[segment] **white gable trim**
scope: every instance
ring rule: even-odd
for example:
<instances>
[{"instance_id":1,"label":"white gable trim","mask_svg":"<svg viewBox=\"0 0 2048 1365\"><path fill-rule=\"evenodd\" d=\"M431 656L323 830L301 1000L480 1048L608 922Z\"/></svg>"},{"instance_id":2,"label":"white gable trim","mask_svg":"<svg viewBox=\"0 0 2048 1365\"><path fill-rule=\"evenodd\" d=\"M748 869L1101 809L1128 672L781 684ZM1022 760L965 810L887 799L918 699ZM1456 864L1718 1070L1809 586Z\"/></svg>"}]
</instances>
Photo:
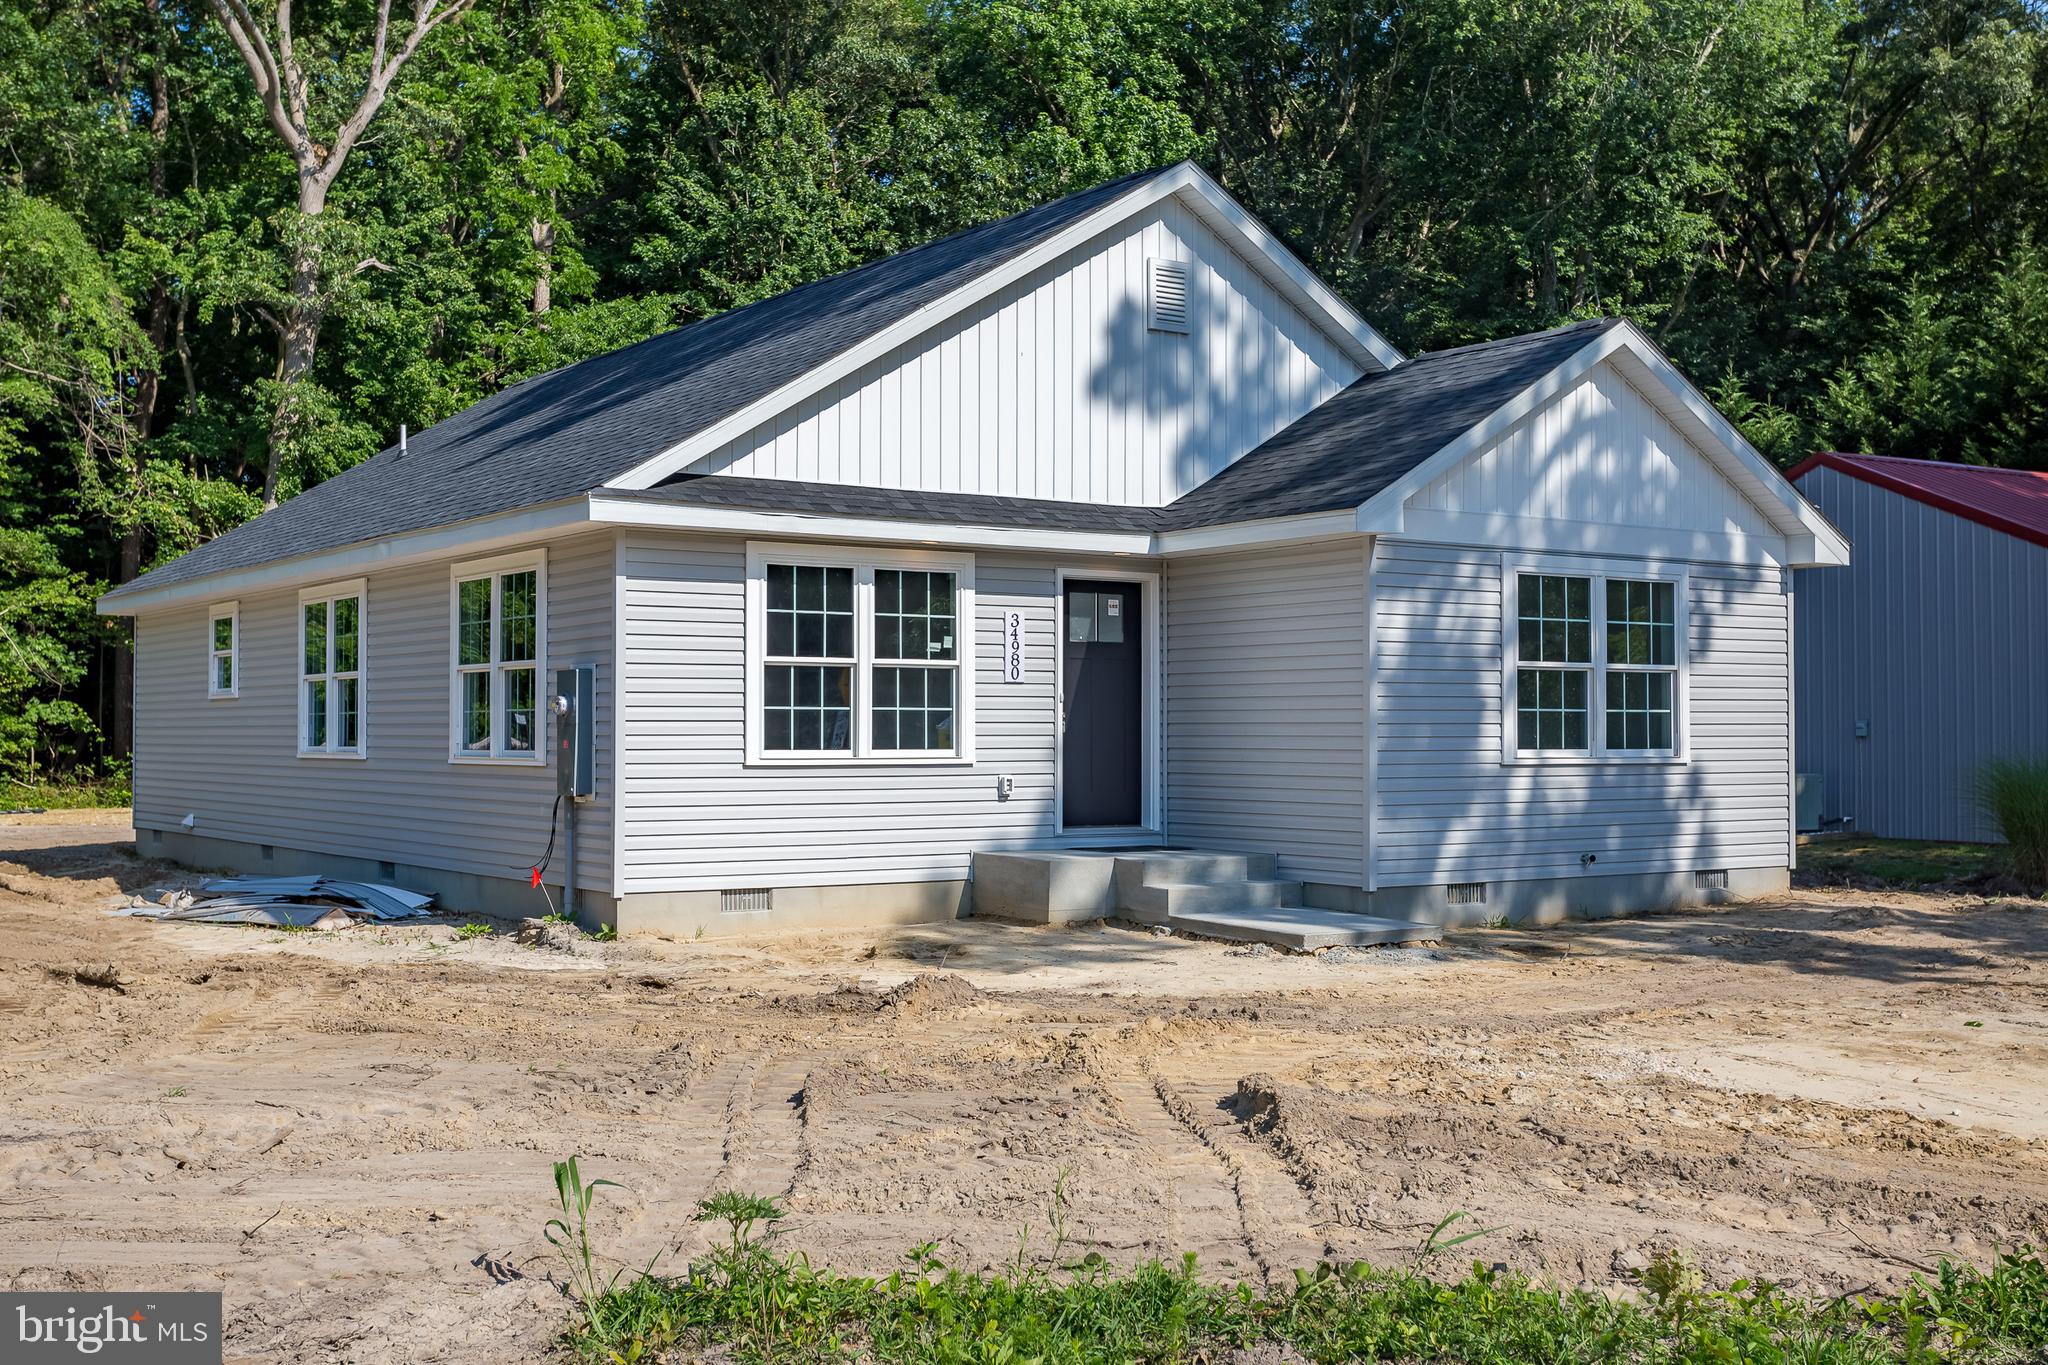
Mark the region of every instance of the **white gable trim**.
<instances>
[{"instance_id":1,"label":"white gable trim","mask_svg":"<svg viewBox=\"0 0 2048 1365\"><path fill-rule=\"evenodd\" d=\"M1183 163L1120 196L1087 217L865 339L785 385L609 481L606 487L633 490L649 488L962 312L968 310L1108 230L1172 196L1180 196L1197 217L1237 250L1290 301L1335 340L1350 359L1366 370L1390 369L1404 360L1395 349L1207 174L1191 163Z\"/></svg>"},{"instance_id":2,"label":"white gable trim","mask_svg":"<svg viewBox=\"0 0 2048 1365\"><path fill-rule=\"evenodd\" d=\"M1595 366L1613 357L1626 378L1636 381L1655 405L1673 419L1683 435L1694 440L1714 467L1763 512L1786 538L1792 568L1848 564L1850 548L1845 538L1720 414L1633 324L1624 322L1605 331L1543 377L1362 505L1355 514L1357 531L1394 536L1412 535L1408 499L1467 457L1492 444L1526 416L1558 396Z\"/></svg>"}]
</instances>

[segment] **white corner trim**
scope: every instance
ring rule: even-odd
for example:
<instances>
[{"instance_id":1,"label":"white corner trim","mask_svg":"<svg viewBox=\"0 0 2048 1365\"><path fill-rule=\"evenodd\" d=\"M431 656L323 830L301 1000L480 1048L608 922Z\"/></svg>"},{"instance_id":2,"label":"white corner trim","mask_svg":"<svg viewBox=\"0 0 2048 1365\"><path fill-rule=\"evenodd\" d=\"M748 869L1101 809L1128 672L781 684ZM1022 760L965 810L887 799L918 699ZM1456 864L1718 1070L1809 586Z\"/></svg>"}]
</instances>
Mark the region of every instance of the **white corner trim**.
<instances>
[{"instance_id":1,"label":"white corner trim","mask_svg":"<svg viewBox=\"0 0 2048 1365\"><path fill-rule=\"evenodd\" d=\"M1710 432L1717 446L1701 452L1758 507L1786 537L1791 568L1847 564L1850 547L1838 531L1718 412L1634 325L1625 321L1605 331L1467 431L1443 447L1358 508L1355 529L1366 533L1400 535L1407 531L1407 500L1462 460L1493 443L1524 418L1559 395L1599 363L1624 350L1647 371L1669 399Z\"/></svg>"},{"instance_id":2,"label":"white corner trim","mask_svg":"<svg viewBox=\"0 0 2048 1365\"><path fill-rule=\"evenodd\" d=\"M1248 260L1324 327L1361 368L1388 369L1403 362L1400 353L1303 265L1289 250L1198 167L1186 162L1121 195L1033 248L999 264L749 404L607 482L607 488L647 489L952 317L989 298L1107 230L1173 195L1190 195L1207 222L1227 228Z\"/></svg>"}]
</instances>

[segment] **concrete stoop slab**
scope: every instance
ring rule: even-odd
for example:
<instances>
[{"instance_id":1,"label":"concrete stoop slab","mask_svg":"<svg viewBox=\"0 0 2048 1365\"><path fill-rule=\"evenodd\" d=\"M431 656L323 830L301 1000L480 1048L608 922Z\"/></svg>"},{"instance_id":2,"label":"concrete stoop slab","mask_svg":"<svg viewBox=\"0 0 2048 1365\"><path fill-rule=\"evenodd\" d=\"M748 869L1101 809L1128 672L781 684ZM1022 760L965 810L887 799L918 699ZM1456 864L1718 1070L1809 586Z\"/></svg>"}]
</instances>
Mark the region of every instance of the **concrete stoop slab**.
<instances>
[{"instance_id":1,"label":"concrete stoop slab","mask_svg":"<svg viewBox=\"0 0 2048 1365\"><path fill-rule=\"evenodd\" d=\"M1167 922L1169 928L1199 936L1241 942L1264 943L1300 952L1339 946L1365 946L1415 942L1440 943L1444 934L1439 926L1308 907L1246 907L1231 910L1171 914Z\"/></svg>"}]
</instances>

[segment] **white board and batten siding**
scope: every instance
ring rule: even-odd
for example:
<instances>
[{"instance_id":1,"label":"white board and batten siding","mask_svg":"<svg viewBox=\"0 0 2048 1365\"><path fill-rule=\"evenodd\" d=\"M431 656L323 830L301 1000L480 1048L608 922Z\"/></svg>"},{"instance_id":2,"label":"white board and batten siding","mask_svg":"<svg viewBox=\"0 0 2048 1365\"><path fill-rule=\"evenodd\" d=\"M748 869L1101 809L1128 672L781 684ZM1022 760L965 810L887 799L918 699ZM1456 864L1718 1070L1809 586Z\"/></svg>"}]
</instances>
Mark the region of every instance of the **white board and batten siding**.
<instances>
[{"instance_id":1,"label":"white board and batten siding","mask_svg":"<svg viewBox=\"0 0 2048 1365\"><path fill-rule=\"evenodd\" d=\"M973 851L1057 847L1055 785L1057 731L1055 644L1058 575L1152 567L1135 560L1106 563L993 551L975 553L974 762L970 764L860 763L749 767L745 759L745 542L742 538L636 531L625 538L621 557L622 799L619 894L965 880ZM1023 680L1005 682L1004 621L1012 609L1023 617ZM1001 776L1013 779L1008 800L998 793Z\"/></svg>"},{"instance_id":2,"label":"white board and batten siding","mask_svg":"<svg viewBox=\"0 0 2048 1365\"><path fill-rule=\"evenodd\" d=\"M691 472L1154 507L1172 502L1359 377L1357 363L1175 198L1105 233L690 466ZM1184 332L1150 330L1146 314L1147 262L1157 258L1188 264L1188 326Z\"/></svg>"},{"instance_id":3,"label":"white board and batten siding","mask_svg":"<svg viewBox=\"0 0 2048 1365\"><path fill-rule=\"evenodd\" d=\"M1287 549L1168 560L1166 573L1165 688L1169 837L1178 845L1277 854L1282 878L1362 887L1365 786L1365 539L1355 537Z\"/></svg>"},{"instance_id":4,"label":"white board and batten siding","mask_svg":"<svg viewBox=\"0 0 2048 1365\"><path fill-rule=\"evenodd\" d=\"M556 780L553 766L450 762L451 572L448 561L370 574L366 579L362 634L365 759L298 756L299 592L295 587L239 597L238 697L208 698L208 604L140 615L136 622L137 671L134 795L136 828L179 832L188 813L198 836L520 881L546 848ZM596 798L579 806L579 887L610 893L611 696L614 535L605 531L547 545L546 639L549 666L596 665Z\"/></svg>"},{"instance_id":5,"label":"white board and batten siding","mask_svg":"<svg viewBox=\"0 0 2048 1365\"><path fill-rule=\"evenodd\" d=\"M1781 556L1782 541L1769 517L1732 484L1611 361L1592 368L1567 390L1523 418L1492 444L1443 472L1406 501L1408 528L1450 541L1477 532L1489 541L1527 537L1534 543L1559 544L1577 528L1628 527L1640 542L1676 556L1739 559Z\"/></svg>"},{"instance_id":6,"label":"white board and batten siding","mask_svg":"<svg viewBox=\"0 0 2048 1365\"><path fill-rule=\"evenodd\" d=\"M1785 545L1771 521L1610 364L1599 368L1416 492L1407 503L1407 534L1376 541L1371 582L1374 624L1374 806L1372 848L1376 886L1388 887L1603 874L1784 867L1791 843L1791 598ZM1524 570L1597 575L1684 574L1688 694L1680 699L1689 748L1684 760L1503 763L1503 727L1514 723L1503 702L1505 573Z\"/></svg>"}]
</instances>

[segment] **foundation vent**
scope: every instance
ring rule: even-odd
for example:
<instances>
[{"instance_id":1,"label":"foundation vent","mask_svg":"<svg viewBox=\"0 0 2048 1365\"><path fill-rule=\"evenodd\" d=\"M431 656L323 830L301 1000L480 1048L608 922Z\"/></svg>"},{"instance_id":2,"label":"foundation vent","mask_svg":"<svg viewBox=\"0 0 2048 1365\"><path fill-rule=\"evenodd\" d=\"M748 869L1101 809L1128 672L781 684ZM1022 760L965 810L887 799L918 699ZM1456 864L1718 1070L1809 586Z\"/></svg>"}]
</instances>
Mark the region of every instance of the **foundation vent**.
<instances>
[{"instance_id":1,"label":"foundation vent","mask_svg":"<svg viewBox=\"0 0 2048 1365\"><path fill-rule=\"evenodd\" d=\"M1693 875L1693 883L1696 890L1726 890L1729 884L1729 875L1726 869L1718 870L1696 870Z\"/></svg>"},{"instance_id":2,"label":"foundation vent","mask_svg":"<svg viewBox=\"0 0 2048 1365\"><path fill-rule=\"evenodd\" d=\"M1485 904L1487 900L1487 884L1482 882L1448 884L1445 888L1447 903L1453 905L1472 905Z\"/></svg>"},{"instance_id":3,"label":"foundation vent","mask_svg":"<svg viewBox=\"0 0 2048 1365\"><path fill-rule=\"evenodd\" d=\"M772 890L765 888L751 889L725 889L720 892L720 913L766 912L772 909Z\"/></svg>"}]
</instances>

